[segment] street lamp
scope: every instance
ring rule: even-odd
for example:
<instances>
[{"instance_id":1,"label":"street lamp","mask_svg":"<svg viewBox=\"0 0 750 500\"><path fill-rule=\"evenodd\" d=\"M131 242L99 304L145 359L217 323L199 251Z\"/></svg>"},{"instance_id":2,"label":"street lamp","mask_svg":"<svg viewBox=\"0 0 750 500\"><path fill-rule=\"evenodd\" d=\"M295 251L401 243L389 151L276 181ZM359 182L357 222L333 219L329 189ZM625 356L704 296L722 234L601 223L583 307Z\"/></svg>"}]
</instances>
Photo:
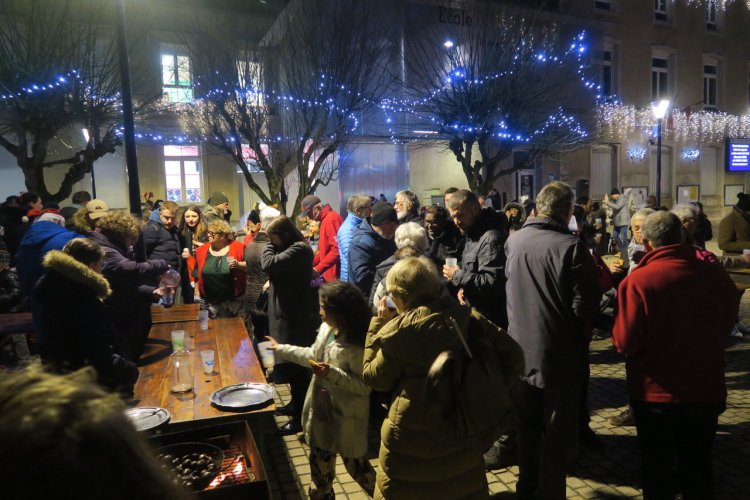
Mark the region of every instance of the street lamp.
<instances>
[{"instance_id":1,"label":"street lamp","mask_svg":"<svg viewBox=\"0 0 750 500\"><path fill-rule=\"evenodd\" d=\"M657 151L656 174L656 196L657 206L661 206L661 161L662 139L662 123L670 104L669 99L664 99L652 102L652 110L657 122Z\"/></svg>"}]
</instances>

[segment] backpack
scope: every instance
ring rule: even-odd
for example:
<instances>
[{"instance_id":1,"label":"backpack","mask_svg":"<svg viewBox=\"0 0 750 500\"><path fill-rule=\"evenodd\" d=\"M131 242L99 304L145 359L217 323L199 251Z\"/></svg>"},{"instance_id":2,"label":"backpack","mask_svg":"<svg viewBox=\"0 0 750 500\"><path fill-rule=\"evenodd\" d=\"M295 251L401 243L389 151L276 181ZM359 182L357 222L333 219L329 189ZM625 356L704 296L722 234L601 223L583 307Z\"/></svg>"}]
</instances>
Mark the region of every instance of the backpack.
<instances>
[{"instance_id":1,"label":"backpack","mask_svg":"<svg viewBox=\"0 0 750 500\"><path fill-rule=\"evenodd\" d=\"M447 320L461 340L462 350L447 350L440 353L431 365L426 379L425 400L428 427L436 441L449 445L467 445L484 453L497 438L507 432L512 418L512 409L509 390L511 386L504 377L501 365L490 338L478 319L472 316L469 323L468 334L464 336L454 318Z\"/></svg>"}]
</instances>

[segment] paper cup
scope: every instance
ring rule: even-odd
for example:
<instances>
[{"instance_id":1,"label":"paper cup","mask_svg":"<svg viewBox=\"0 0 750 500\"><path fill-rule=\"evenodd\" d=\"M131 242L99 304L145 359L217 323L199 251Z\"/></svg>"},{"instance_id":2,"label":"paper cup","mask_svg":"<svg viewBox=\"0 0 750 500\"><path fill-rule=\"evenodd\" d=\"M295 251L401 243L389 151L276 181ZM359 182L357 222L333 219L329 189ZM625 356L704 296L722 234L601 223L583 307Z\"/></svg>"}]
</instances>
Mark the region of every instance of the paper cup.
<instances>
[{"instance_id":1,"label":"paper cup","mask_svg":"<svg viewBox=\"0 0 750 500\"><path fill-rule=\"evenodd\" d=\"M200 352L202 364L203 371L205 374L209 374L213 373L214 369L214 350L202 350Z\"/></svg>"},{"instance_id":2,"label":"paper cup","mask_svg":"<svg viewBox=\"0 0 750 500\"><path fill-rule=\"evenodd\" d=\"M272 344L269 340L264 342L258 343L258 349L260 353L261 357L261 363L265 369L272 368L275 364L275 355L274 351L269 348Z\"/></svg>"},{"instance_id":3,"label":"paper cup","mask_svg":"<svg viewBox=\"0 0 750 500\"><path fill-rule=\"evenodd\" d=\"M209 311L205 309L201 309L199 312L199 319L200 329L203 330L208 330L209 328Z\"/></svg>"},{"instance_id":4,"label":"paper cup","mask_svg":"<svg viewBox=\"0 0 750 500\"><path fill-rule=\"evenodd\" d=\"M185 349L185 330L175 330L171 332L171 337L173 350Z\"/></svg>"},{"instance_id":5,"label":"paper cup","mask_svg":"<svg viewBox=\"0 0 750 500\"><path fill-rule=\"evenodd\" d=\"M449 267L458 267L458 263L457 258L449 257L445 259L445 265Z\"/></svg>"}]
</instances>

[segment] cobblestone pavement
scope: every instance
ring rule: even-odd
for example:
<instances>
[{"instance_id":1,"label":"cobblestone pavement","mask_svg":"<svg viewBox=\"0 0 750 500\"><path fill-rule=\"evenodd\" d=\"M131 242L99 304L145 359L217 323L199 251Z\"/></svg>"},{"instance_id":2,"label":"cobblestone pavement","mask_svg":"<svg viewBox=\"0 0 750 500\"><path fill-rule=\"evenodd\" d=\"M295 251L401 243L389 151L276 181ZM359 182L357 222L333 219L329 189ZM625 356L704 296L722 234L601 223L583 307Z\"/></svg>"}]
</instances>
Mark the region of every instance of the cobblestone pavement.
<instances>
[{"instance_id":1,"label":"cobblestone pavement","mask_svg":"<svg viewBox=\"0 0 750 500\"><path fill-rule=\"evenodd\" d=\"M598 451L582 448L576 464L567 481L568 499L580 499L641 498L639 474L640 461L634 427L613 427L608 422L608 418L619 413L626 403L624 358L615 352L609 339L592 341L590 357L591 369L590 395L591 427L602 439L604 447ZM716 486L716 499L721 500L750 499L750 338L731 339L727 352L727 384L729 392L726 412L721 416L714 452ZM296 436L281 438L271 432L267 436L270 454L265 460L271 482L274 498L290 499L307 498L306 492L310 483L309 448ZM513 498L518 470L516 466L486 473L492 498ZM369 498L338 463L334 489L337 497L358 500ZM378 428L370 428L370 456L372 464L377 468ZM745 294L742 303L741 315L745 323L750 325L750 294ZM278 386L279 393L285 403L290 399L287 386ZM276 417L277 424L284 424L287 418Z\"/></svg>"}]
</instances>

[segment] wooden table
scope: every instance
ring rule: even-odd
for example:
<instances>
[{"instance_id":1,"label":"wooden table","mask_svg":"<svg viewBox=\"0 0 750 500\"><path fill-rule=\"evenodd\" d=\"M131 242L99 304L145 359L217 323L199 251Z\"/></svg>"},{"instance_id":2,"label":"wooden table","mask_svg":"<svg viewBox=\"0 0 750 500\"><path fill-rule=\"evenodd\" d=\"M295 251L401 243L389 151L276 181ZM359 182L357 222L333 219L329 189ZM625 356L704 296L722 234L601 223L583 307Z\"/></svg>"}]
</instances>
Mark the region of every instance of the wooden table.
<instances>
[{"instance_id":1,"label":"wooden table","mask_svg":"<svg viewBox=\"0 0 750 500\"><path fill-rule=\"evenodd\" d=\"M189 321L197 321L199 312L199 304L178 304L168 308L158 305L152 306L152 322L153 324Z\"/></svg>"},{"instance_id":2,"label":"wooden table","mask_svg":"<svg viewBox=\"0 0 750 500\"><path fill-rule=\"evenodd\" d=\"M268 406L252 411L228 412L212 407L209 396L216 390L228 385L244 382L267 383L253 347L252 342L240 318L210 320L208 331L201 331L197 321L188 321L153 324L145 350L139 362L140 376L134 390L137 406L153 406L165 408L173 414L170 424L188 423L210 425L232 420L247 420L249 416L261 414L272 414L276 408L273 402ZM171 330L185 330L186 347L193 353L194 373L194 391L177 396L169 391L170 372L168 367L171 352ZM200 357L200 350L213 349L215 353L215 366L214 373L207 375L203 373Z\"/></svg>"}]
</instances>

